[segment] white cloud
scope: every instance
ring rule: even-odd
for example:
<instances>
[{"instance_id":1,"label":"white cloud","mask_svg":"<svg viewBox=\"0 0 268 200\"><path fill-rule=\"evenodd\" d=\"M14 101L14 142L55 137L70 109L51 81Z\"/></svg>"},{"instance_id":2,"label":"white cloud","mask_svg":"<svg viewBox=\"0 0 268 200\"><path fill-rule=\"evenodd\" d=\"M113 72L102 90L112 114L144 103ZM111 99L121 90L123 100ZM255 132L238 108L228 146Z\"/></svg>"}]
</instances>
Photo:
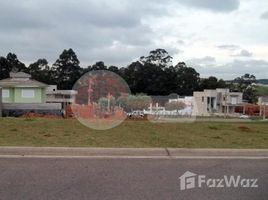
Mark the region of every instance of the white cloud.
<instances>
[{"instance_id":1,"label":"white cloud","mask_svg":"<svg viewBox=\"0 0 268 200\"><path fill-rule=\"evenodd\" d=\"M211 0L178 0L178 2L179 2L186 5L191 6L198 8L208 9L209 10L217 12L230 12L238 9L240 4L240 1L238 0L225 0L221 1Z\"/></svg>"},{"instance_id":2,"label":"white cloud","mask_svg":"<svg viewBox=\"0 0 268 200\"><path fill-rule=\"evenodd\" d=\"M194 64L203 67L196 67L204 75L214 73L221 77L233 76L236 72L236 67L229 67L231 63L242 66L248 64L249 60L268 62L268 40L267 36L268 30L267 21L259 18L265 18L267 11L268 1L262 0L258 1L250 0L228 0L224 1L208 0L138 0L134 1L128 0L78 0L74 1L56 0L29 0L25 1L15 0L11 1L2 1L0 8L0 55L4 56L9 52L15 52L24 63L33 62L39 58L47 58L52 64L64 48L73 48L84 67L103 59L107 65L115 65L124 66L143 55L147 55L149 51L158 48L165 48L174 58L174 64L180 61L190 61ZM258 62L252 69L268 71ZM234 56L240 59L248 59L244 62L233 62ZM259 73L260 78L266 78L267 73Z\"/></svg>"},{"instance_id":3,"label":"white cloud","mask_svg":"<svg viewBox=\"0 0 268 200\"><path fill-rule=\"evenodd\" d=\"M205 56L207 57L199 58L193 58L186 61L188 63L191 65L197 65L195 64L202 66L206 66L211 65L216 63L216 59L215 58L210 56Z\"/></svg>"},{"instance_id":4,"label":"white cloud","mask_svg":"<svg viewBox=\"0 0 268 200\"><path fill-rule=\"evenodd\" d=\"M253 59L247 60L238 60L236 59L231 62L223 65L208 65L190 64L189 65L196 68L200 73L202 78L203 77L216 76L216 77L225 79L226 80L235 79L233 78L239 77L247 73L253 74L259 79L268 77L268 62L264 60L257 60Z\"/></svg>"},{"instance_id":5,"label":"white cloud","mask_svg":"<svg viewBox=\"0 0 268 200\"><path fill-rule=\"evenodd\" d=\"M261 14L261 19L268 19L268 11L265 11L265 12Z\"/></svg>"},{"instance_id":6,"label":"white cloud","mask_svg":"<svg viewBox=\"0 0 268 200\"><path fill-rule=\"evenodd\" d=\"M231 45L227 44L225 45L221 45L217 46L218 48L224 50L228 50L233 51L239 49L240 47L236 45Z\"/></svg>"},{"instance_id":7,"label":"white cloud","mask_svg":"<svg viewBox=\"0 0 268 200\"><path fill-rule=\"evenodd\" d=\"M241 51L236 52L230 56L237 57L252 57L253 55L254 54L244 49L243 50L239 50Z\"/></svg>"}]
</instances>

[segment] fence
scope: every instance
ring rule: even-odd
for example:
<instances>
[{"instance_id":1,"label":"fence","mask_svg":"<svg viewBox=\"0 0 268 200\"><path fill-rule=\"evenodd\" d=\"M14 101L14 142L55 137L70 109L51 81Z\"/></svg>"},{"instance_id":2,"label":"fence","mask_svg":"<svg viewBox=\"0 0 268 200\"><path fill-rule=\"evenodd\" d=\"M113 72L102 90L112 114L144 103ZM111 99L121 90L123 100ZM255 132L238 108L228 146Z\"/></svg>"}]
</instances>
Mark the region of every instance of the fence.
<instances>
[{"instance_id":1,"label":"fence","mask_svg":"<svg viewBox=\"0 0 268 200\"><path fill-rule=\"evenodd\" d=\"M241 106L242 107L237 107L235 111L239 113L243 113L247 115L254 116L261 116L264 114L261 112L264 112L263 107L264 106L261 106L253 104L248 104L243 107ZM268 116L268 106L265 106L265 114L267 118Z\"/></svg>"}]
</instances>

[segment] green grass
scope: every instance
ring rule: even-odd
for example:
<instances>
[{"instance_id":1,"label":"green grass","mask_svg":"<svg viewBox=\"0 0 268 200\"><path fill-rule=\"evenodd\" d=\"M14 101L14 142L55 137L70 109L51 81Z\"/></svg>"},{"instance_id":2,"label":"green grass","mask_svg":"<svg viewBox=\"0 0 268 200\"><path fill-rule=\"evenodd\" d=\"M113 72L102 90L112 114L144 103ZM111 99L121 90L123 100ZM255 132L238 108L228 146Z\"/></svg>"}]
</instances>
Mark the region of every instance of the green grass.
<instances>
[{"instance_id":1,"label":"green grass","mask_svg":"<svg viewBox=\"0 0 268 200\"><path fill-rule=\"evenodd\" d=\"M238 122L234 123L218 122L173 123L154 124L147 121L127 121L117 128L105 131L97 131L86 128L77 121L73 119L35 119L13 118L0 118L0 146L24 146L77 147L141 147L145 148L150 147L202 148L268 148L268 122L250 122L246 123Z\"/></svg>"},{"instance_id":2,"label":"green grass","mask_svg":"<svg viewBox=\"0 0 268 200\"><path fill-rule=\"evenodd\" d=\"M258 86L256 88L258 96L259 95L268 95L268 86Z\"/></svg>"}]
</instances>

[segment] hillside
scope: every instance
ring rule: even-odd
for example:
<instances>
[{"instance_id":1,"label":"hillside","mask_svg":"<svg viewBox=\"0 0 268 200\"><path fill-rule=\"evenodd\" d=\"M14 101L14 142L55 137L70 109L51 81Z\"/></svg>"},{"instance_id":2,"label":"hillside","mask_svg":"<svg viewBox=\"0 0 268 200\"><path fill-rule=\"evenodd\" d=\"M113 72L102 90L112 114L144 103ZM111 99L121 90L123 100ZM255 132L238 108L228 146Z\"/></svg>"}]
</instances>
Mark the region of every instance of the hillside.
<instances>
[{"instance_id":1,"label":"hillside","mask_svg":"<svg viewBox=\"0 0 268 200\"><path fill-rule=\"evenodd\" d=\"M268 79L260 79L256 81L261 84L265 84L268 85Z\"/></svg>"},{"instance_id":2,"label":"hillside","mask_svg":"<svg viewBox=\"0 0 268 200\"><path fill-rule=\"evenodd\" d=\"M268 95L268 85L266 86L257 86L257 94L260 95Z\"/></svg>"}]
</instances>

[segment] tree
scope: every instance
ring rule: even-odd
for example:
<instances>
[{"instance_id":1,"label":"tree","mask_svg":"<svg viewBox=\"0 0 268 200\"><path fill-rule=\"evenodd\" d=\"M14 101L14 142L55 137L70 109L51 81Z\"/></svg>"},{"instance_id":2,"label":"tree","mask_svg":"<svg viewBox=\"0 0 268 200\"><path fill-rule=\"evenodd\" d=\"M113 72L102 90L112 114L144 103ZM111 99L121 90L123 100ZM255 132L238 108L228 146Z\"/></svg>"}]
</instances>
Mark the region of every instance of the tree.
<instances>
[{"instance_id":1,"label":"tree","mask_svg":"<svg viewBox=\"0 0 268 200\"><path fill-rule=\"evenodd\" d=\"M126 111L129 112L135 110L141 110L146 109L151 105L149 104L153 102L152 101L151 97L150 97L146 95L141 94L139 95L131 95L119 97L117 101L119 103L116 103Z\"/></svg>"},{"instance_id":2,"label":"tree","mask_svg":"<svg viewBox=\"0 0 268 200\"><path fill-rule=\"evenodd\" d=\"M193 92L199 89L200 79L200 75L196 71L194 68L188 67L187 66L184 62L180 62L175 66L173 70L176 75L176 81L177 89L176 93L182 96L189 96L193 95Z\"/></svg>"},{"instance_id":3,"label":"tree","mask_svg":"<svg viewBox=\"0 0 268 200\"><path fill-rule=\"evenodd\" d=\"M252 84L257 82L256 78L254 75L246 74L242 76L237 78L233 81L233 86L234 86L233 90L240 92L243 92L243 98L249 102L250 103L256 103L257 99L257 94L255 86Z\"/></svg>"},{"instance_id":4,"label":"tree","mask_svg":"<svg viewBox=\"0 0 268 200\"><path fill-rule=\"evenodd\" d=\"M168 68L166 64L158 64L161 63L166 63L165 61L161 62L161 56L158 56L161 52L165 54L164 50L159 49L160 53L158 53L158 50L151 52L151 56L147 57L141 57L141 61L134 62L126 68L124 69L123 76L129 85L132 92L136 94L137 93L145 93L149 95L159 95L166 96L172 93L176 93L183 96L193 95L193 91L198 90L200 85L200 80L199 73L196 72L194 68L189 67L188 68L184 62L179 63L174 67L170 65ZM151 60L158 60L157 62ZM167 57L166 55L162 57Z\"/></svg>"},{"instance_id":5,"label":"tree","mask_svg":"<svg viewBox=\"0 0 268 200\"><path fill-rule=\"evenodd\" d=\"M224 88L228 87L227 83L222 79L218 80L218 82L217 87L220 88Z\"/></svg>"},{"instance_id":6,"label":"tree","mask_svg":"<svg viewBox=\"0 0 268 200\"><path fill-rule=\"evenodd\" d=\"M28 72L28 70L24 64L18 60L17 56L16 55L12 53L8 53L6 57L0 57L0 79L1 79L9 78L9 75L11 71L16 72L22 71L24 72Z\"/></svg>"},{"instance_id":7,"label":"tree","mask_svg":"<svg viewBox=\"0 0 268 200\"><path fill-rule=\"evenodd\" d=\"M95 62L97 63L93 65L91 69L94 70L107 70L107 66L105 65L103 61L98 61L100 62Z\"/></svg>"},{"instance_id":8,"label":"tree","mask_svg":"<svg viewBox=\"0 0 268 200\"><path fill-rule=\"evenodd\" d=\"M24 64L18 60L17 56L15 55L17 54L9 53L8 54L6 58L7 62L7 69L8 69L14 72L21 72L19 71L26 72L27 74L28 70L25 65L26 64Z\"/></svg>"},{"instance_id":9,"label":"tree","mask_svg":"<svg viewBox=\"0 0 268 200\"><path fill-rule=\"evenodd\" d=\"M94 65L90 66L86 67L88 68L83 69L83 74L87 73L88 72L99 70L107 70L107 66L105 65L103 61L100 61L96 62ZM112 71L111 69L110 71Z\"/></svg>"},{"instance_id":10,"label":"tree","mask_svg":"<svg viewBox=\"0 0 268 200\"><path fill-rule=\"evenodd\" d=\"M209 78L203 79L201 80L200 85L200 89L204 90L205 89L211 89L222 88L226 88L227 86L224 80L220 79L219 81L216 77L210 76Z\"/></svg>"},{"instance_id":11,"label":"tree","mask_svg":"<svg viewBox=\"0 0 268 200\"><path fill-rule=\"evenodd\" d=\"M59 89L71 89L76 81L79 79L82 74L83 70L81 69L79 65L80 63L75 53L72 49L68 49L70 50L64 50L57 60L53 65L52 71L53 70L54 77L53 78L55 79Z\"/></svg>"},{"instance_id":12,"label":"tree","mask_svg":"<svg viewBox=\"0 0 268 200\"><path fill-rule=\"evenodd\" d=\"M237 83L238 83L239 87L244 87L248 85L250 85L257 82L256 77L252 74L246 74L242 76L235 79L234 82Z\"/></svg>"},{"instance_id":13,"label":"tree","mask_svg":"<svg viewBox=\"0 0 268 200\"><path fill-rule=\"evenodd\" d=\"M143 56L140 58L140 62L143 64L148 63L158 66L162 67L160 68L168 67L172 65L172 59L173 59L168 53L165 49L157 49L150 52L149 56Z\"/></svg>"},{"instance_id":14,"label":"tree","mask_svg":"<svg viewBox=\"0 0 268 200\"><path fill-rule=\"evenodd\" d=\"M118 67L114 66L110 66L108 69L108 70L117 74L120 75L120 71Z\"/></svg>"},{"instance_id":15,"label":"tree","mask_svg":"<svg viewBox=\"0 0 268 200\"><path fill-rule=\"evenodd\" d=\"M168 90L165 86L165 71L159 66L149 63L142 64L139 62L134 62L129 66L125 69L123 78L124 77L126 81L129 85L132 92L136 94L139 93L145 93L149 95L168 95L167 90Z\"/></svg>"},{"instance_id":16,"label":"tree","mask_svg":"<svg viewBox=\"0 0 268 200\"><path fill-rule=\"evenodd\" d=\"M32 78L33 78L41 82L43 82L49 84L55 84L56 80L53 80L53 71L51 71L50 66L49 68L48 61L45 59L38 59L37 61L29 65L28 69L30 74L31 74Z\"/></svg>"},{"instance_id":17,"label":"tree","mask_svg":"<svg viewBox=\"0 0 268 200\"><path fill-rule=\"evenodd\" d=\"M124 69L123 76L123 77L128 84L132 92L133 93L135 94L141 92L144 88L145 87L143 77L146 75L142 72L143 70L143 65L139 62L132 62L128 67Z\"/></svg>"},{"instance_id":18,"label":"tree","mask_svg":"<svg viewBox=\"0 0 268 200\"><path fill-rule=\"evenodd\" d=\"M178 101L172 101L174 102L169 102L165 104L165 109L169 111L173 111L175 110L177 111L182 110L186 108L186 104L184 102Z\"/></svg>"},{"instance_id":19,"label":"tree","mask_svg":"<svg viewBox=\"0 0 268 200\"><path fill-rule=\"evenodd\" d=\"M0 57L0 80L2 79L9 78L9 74L11 70L11 65L10 67L7 63L7 59L4 57Z\"/></svg>"}]
</instances>

